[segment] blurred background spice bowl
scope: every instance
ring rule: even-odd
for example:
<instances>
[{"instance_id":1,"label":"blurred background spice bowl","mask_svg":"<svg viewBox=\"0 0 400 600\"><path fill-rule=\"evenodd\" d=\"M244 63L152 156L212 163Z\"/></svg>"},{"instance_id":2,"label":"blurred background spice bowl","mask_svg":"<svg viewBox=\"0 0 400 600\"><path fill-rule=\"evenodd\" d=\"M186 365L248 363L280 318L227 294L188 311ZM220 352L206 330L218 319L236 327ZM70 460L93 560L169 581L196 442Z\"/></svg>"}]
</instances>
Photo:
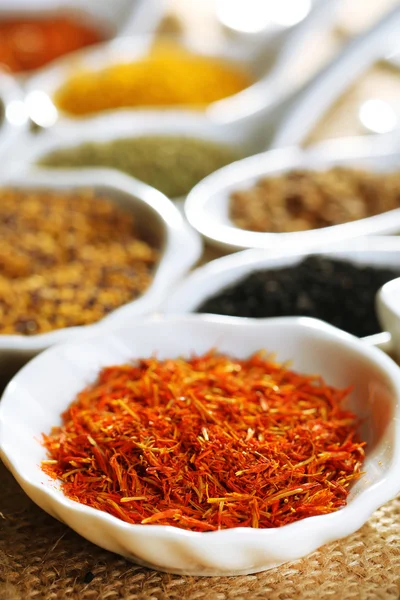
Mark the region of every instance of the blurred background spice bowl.
<instances>
[{"instance_id":1,"label":"blurred background spice bowl","mask_svg":"<svg viewBox=\"0 0 400 600\"><path fill-rule=\"evenodd\" d=\"M208 56L205 50L202 55L188 43L175 36L161 36L155 40L153 36L138 35L132 37L118 38L72 54L45 69L30 79L27 85L28 94L40 94L47 104L53 106L54 122L58 119L74 120L99 112L116 109L157 107L162 108L197 108L207 101L208 96L216 94L223 97L250 86L257 74L248 72L247 62L231 45L221 57ZM122 83L118 90L112 78ZM192 74L196 77L195 85L190 80ZM101 72L103 81L94 76ZM211 77L213 88L207 80L207 76ZM152 84L156 79L158 83L157 89ZM171 84L172 73L174 71L175 79ZM156 62L148 60L156 55ZM93 97L93 91L101 97ZM222 76L226 68L226 78ZM163 75L166 83L160 80ZM170 66L171 75L166 67ZM41 111L38 103L37 112ZM214 70L218 73L216 80Z\"/></svg>"},{"instance_id":2,"label":"blurred background spice bowl","mask_svg":"<svg viewBox=\"0 0 400 600\"><path fill-rule=\"evenodd\" d=\"M389 332L382 330L375 309L375 297L382 285L398 277L400 273L400 238L389 236L369 236L343 242L321 245L300 249L295 245L277 248L267 254L264 250L248 250L215 260L193 271L174 290L163 307L165 314L204 313L241 317L263 318L285 316L299 316L319 318L361 338L370 345L375 345L388 352L394 351Z\"/></svg>"},{"instance_id":3,"label":"blurred background spice bowl","mask_svg":"<svg viewBox=\"0 0 400 600\"><path fill-rule=\"evenodd\" d=\"M399 411L400 381L398 367L384 354L349 335L317 320L297 318L255 320L193 315L172 318L156 318L134 322L112 332L103 331L91 339L56 346L38 356L22 369L8 385L0 406L0 456L25 491L39 506L94 543L147 566L168 572L197 575L234 575L258 572L306 555L324 544L353 533L365 522L373 511L396 495L400 486L397 469L400 458L400 416ZM285 526L268 529L237 528L200 533L169 526L130 524L97 509L74 502L65 496L57 483L41 470L40 465L47 455L40 441L41 435L60 423L60 415L70 404L77 392L94 380L102 367L156 355L160 360L207 352L211 349L242 359L263 348L276 353L276 361L292 360L291 368L304 373L320 374L328 384L342 389L354 386L351 395L351 409L364 421L359 435L367 442L363 474L351 487L347 505L334 513L304 519Z\"/></svg>"},{"instance_id":4,"label":"blurred background spice bowl","mask_svg":"<svg viewBox=\"0 0 400 600\"><path fill-rule=\"evenodd\" d=\"M74 53L37 73L27 83L28 98L36 101L31 103L31 119L41 125L50 126L60 119L69 121L103 111L128 108L192 108L205 112L207 116L221 123L234 122L270 109L299 89L309 75L303 78L287 72L293 55L300 52L309 32L308 17L314 25L329 22L331 11L326 2L315 0L315 8L294 33L280 48L277 54L266 35L245 45L223 38L214 43L208 39L201 41L194 36L169 35L121 37ZM44 119L45 107L51 115ZM334 5L337 0L331 0L328 5Z\"/></svg>"},{"instance_id":5,"label":"blurred background spice bowl","mask_svg":"<svg viewBox=\"0 0 400 600\"><path fill-rule=\"evenodd\" d=\"M271 150L242 160L222 168L204 179L190 192L185 203L185 213L192 226L211 244L230 251L249 248L262 248L271 250L278 245L296 244L301 249L308 245L335 242L371 234L391 234L400 232L399 185L400 154L390 135L390 144L386 138L376 142L367 137L359 140L334 140L334 153L329 143L305 150L294 147Z\"/></svg>"},{"instance_id":6,"label":"blurred background spice bowl","mask_svg":"<svg viewBox=\"0 0 400 600\"><path fill-rule=\"evenodd\" d=\"M379 320L383 328L390 332L394 354L395 354L398 359L400 356L400 277L385 284L378 293L376 307Z\"/></svg>"},{"instance_id":7,"label":"blurred background spice bowl","mask_svg":"<svg viewBox=\"0 0 400 600\"><path fill-rule=\"evenodd\" d=\"M2 236L3 271L0 280L2 288L2 333L0 337L0 361L3 384L31 357L51 345L90 334L92 328L107 328L158 309L168 291L198 260L202 247L200 238L187 224L172 203L158 191L117 171L97 170L66 171L61 174L35 173L18 176L3 176L0 180L4 229Z\"/></svg>"},{"instance_id":8,"label":"blurred background spice bowl","mask_svg":"<svg viewBox=\"0 0 400 600\"><path fill-rule=\"evenodd\" d=\"M111 3L106 0L58 0L50 2L46 0L38 0L33 3L28 0L2 0L0 7L0 63L17 76L25 78L54 60L76 50L110 39L122 34L149 33L156 28L164 12L163 0L115 0Z\"/></svg>"},{"instance_id":9,"label":"blurred background spice bowl","mask_svg":"<svg viewBox=\"0 0 400 600\"><path fill-rule=\"evenodd\" d=\"M150 110L146 111L116 111L66 124L60 123L38 135L33 134L20 145L18 155L10 155L7 166L9 171L18 173L25 166L43 169L57 169L91 167L116 168L158 189L171 199L185 198L192 187L207 175L221 167L260 149L245 124L236 127L220 125L195 112Z\"/></svg>"}]
</instances>

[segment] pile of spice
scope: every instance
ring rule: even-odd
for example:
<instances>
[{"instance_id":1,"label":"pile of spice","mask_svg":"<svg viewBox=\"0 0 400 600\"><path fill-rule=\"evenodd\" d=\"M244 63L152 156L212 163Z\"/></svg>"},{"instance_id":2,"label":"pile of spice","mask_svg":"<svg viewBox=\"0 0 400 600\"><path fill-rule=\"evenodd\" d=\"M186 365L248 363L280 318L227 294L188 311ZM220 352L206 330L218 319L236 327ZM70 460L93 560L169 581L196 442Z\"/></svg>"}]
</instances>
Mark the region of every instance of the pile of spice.
<instances>
[{"instance_id":1,"label":"pile of spice","mask_svg":"<svg viewBox=\"0 0 400 600\"><path fill-rule=\"evenodd\" d=\"M137 235L132 214L120 209L109 199L95 196L92 190L62 191L26 191L4 188L0 193L0 334L37 334L61 328L88 324L99 320L111 311L141 295L151 283L153 270L158 257L157 251Z\"/></svg>"},{"instance_id":2,"label":"pile of spice","mask_svg":"<svg viewBox=\"0 0 400 600\"><path fill-rule=\"evenodd\" d=\"M362 337L374 334L381 330L375 312L375 296L380 287L389 281L400 276L400 269L378 268L353 264L349 262L316 256L309 256L297 265L271 270L257 271L205 301L196 311L202 313L211 313L232 316L259 318L285 316L307 316L321 319L356 336Z\"/></svg>"},{"instance_id":3,"label":"pile of spice","mask_svg":"<svg viewBox=\"0 0 400 600\"><path fill-rule=\"evenodd\" d=\"M208 104L239 92L250 85L253 81L243 67L211 57L194 54L180 47L161 44L154 47L150 54L139 60L112 65L98 71L82 71L68 79L55 94L55 103L62 110L71 115L80 116L111 109L135 107L154 107L185 106L199 108L205 108Z\"/></svg>"},{"instance_id":4,"label":"pile of spice","mask_svg":"<svg viewBox=\"0 0 400 600\"><path fill-rule=\"evenodd\" d=\"M182 136L158 136L139 137L128 139L119 139L102 143L88 142L76 147L53 151L38 162L41 166L58 168L67 167L102 167L115 168L137 178L158 189L171 198L175 198L187 195L192 188L202 179L216 170L240 158L240 154L230 147L210 141Z\"/></svg>"},{"instance_id":5,"label":"pile of spice","mask_svg":"<svg viewBox=\"0 0 400 600\"><path fill-rule=\"evenodd\" d=\"M340 390L327 385L319 376L298 374L275 362L262 352L241 360L211 353L202 356L161 361L155 358L103 369L94 385L82 391L62 416L62 425L43 437L48 456L41 466L48 475L61 480L64 493L73 500L104 511L130 523L171 525L195 531L207 531L243 526L258 528L279 527L307 517L330 513L345 505L351 483L359 477L364 455L364 445L357 437L358 418L344 406L349 390Z\"/></svg>"},{"instance_id":6,"label":"pile of spice","mask_svg":"<svg viewBox=\"0 0 400 600\"><path fill-rule=\"evenodd\" d=\"M295 170L272 177L263 178L252 188L233 192L230 199L230 218L239 228L259 232L290 232L321 228L369 217L396 208L400 207L400 173L384 174L340 167L336 167L325 171L311 171Z\"/></svg>"},{"instance_id":7,"label":"pile of spice","mask_svg":"<svg viewBox=\"0 0 400 600\"><path fill-rule=\"evenodd\" d=\"M83 23L66 16L53 16L49 17L14 19L7 19L0 22L0 64L13 72L29 71L42 67L51 61L70 52L102 41L103 37L97 30Z\"/></svg>"}]
</instances>

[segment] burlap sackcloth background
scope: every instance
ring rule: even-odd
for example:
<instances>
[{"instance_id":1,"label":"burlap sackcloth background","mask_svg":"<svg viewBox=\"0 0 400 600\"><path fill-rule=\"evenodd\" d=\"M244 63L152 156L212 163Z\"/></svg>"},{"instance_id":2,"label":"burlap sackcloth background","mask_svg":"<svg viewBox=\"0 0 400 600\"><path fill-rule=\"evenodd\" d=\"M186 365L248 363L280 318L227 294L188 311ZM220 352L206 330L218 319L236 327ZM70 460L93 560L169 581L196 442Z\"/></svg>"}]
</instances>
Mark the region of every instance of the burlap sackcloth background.
<instances>
[{"instance_id":1,"label":"burlap sackcloth background","mask_svg":"<svg viewBox=\"0 0 400 600\"><path fill-rule=\"evenodd\" d=\"M120 600L244 600L253 599L284 600L396 600L400 597L400 497L378 510L364 527L354 535L325 547L306 558L260 574L248 576L215 578L186 577L164 574L139 567L119 557L94 546L36 507L25 495L5 468L0 463L0 600Z\"/></svg>"}]
</instances>

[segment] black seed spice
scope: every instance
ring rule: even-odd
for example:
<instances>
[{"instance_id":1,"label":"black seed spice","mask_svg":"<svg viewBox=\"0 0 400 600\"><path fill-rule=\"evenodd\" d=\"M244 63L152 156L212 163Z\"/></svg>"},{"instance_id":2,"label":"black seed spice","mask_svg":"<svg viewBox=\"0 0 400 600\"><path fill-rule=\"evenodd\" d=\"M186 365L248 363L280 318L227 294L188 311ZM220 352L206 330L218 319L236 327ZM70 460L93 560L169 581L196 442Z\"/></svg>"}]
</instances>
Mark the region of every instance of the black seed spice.
<instances>
[{"instance_id":1,"label":"black seed spice","mask_svg":"<svg viewBox=\"0 0 400 600\"><path fill-rule=\"evenodd\" d=\"M390 280L400 276L400 270L362 266L339 260L333 260L319 256L309 256L297 265L280 269L256 272L211 298L198 307L196 312L257 318L284 316L305 316L318 318L359 337L371 335L381 331L375 312L375 296L380 287Z\"/></svg>"}]
</instances>

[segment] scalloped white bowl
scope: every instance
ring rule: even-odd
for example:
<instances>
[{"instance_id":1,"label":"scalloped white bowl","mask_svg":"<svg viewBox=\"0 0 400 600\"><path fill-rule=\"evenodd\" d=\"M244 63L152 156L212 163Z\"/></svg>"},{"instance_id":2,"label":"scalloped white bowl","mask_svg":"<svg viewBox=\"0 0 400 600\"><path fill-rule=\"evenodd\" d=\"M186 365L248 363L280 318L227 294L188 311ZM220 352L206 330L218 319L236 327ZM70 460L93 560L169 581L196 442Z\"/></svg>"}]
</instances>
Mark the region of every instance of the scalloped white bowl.
<instances>
[{"instance_id":1,"label":"scalloped white bowl","mask_svg":"<svg viewBox=\"0 0 400 600\"><path fill-rule=\"evenodd\" d=\"M154 35L135 35L117 38L75 52L61 58L39 71L27 81L27 94L39 91L45 93L52 103L56 93L69 78L77 72L84 70L97 71L115 64L139 60L148 55L154 43ZM267 68L262 57L256 55L253 48L239 48L234 44L227 43L220 52L215 50L212 54L208 49L199 49L192 41L173 36L166 35L159 39L175 40L182 48L201 54L215 56L229 61L233 61L240 67L250 69L256 81L239 93L210 104L204 114L214 116L214 111L224 122L226 116L231 120L260 109L264 104L263 100L264 93L269 101L272 96L272 91L269 87L267 77L264 73ZM93 116L93 112L80 116L72 115L58 108L58 120L67 124ZM175 106L165 107L161 106L160 109L187 109L192 107ZM143 107L121 108L134 111L138 109L153 110L145 105ZM94 114L106 114L119 108L100 111ZM203 114L195 110L196 114Z\"/></svg>"},{"instance_id":2,"label":"scalloped white bowl","mask_svg":"<svg viewBox=\"0 0 400 600\"><path fill-rule=\"evenodd\" d=\"M160 252L160 259L155 269L153 281L145 293L135 300L120 307L93 325L66 328L32 336L12 335L0 335L0 385L32 357L52 345L65 341L81 338L97 330L123 324L128 320L140 316L150 314L159 308L169 290L195 263L201 255L202 245L199 236L184 220L178 210L165 195L149 186L117 171L102 169L66 170L61 173L41 172L0 177L0 186L22 189L34 189L65 190L89 187L94 189L99 195L105 195L116 204L133 213L139 231L150 237Z\"/></svg>"},{"instance_id":3,"label":"scalloped white bowl","mask_svg":"<svg viewBox=\"0 0 400 600\"><path fill-rule=\"evenodd\" d=\"M295 245L301 249L314 245L332 242L339 242L359 236L398 233L400 229L400 209L395 209L367 218L328 227L297 232L280 233L256 232L240 228L231 220L229 212L230 196L234 191L250 189L263 177L275 177L292 170L303 169L320 171L337 166L349 168L358 168L380 172L398 170L400 166L399 136L370 136L332 140L311 147L305 150L295 146L275 149L243 159L219 169L199 182L188 195L184 207L186 216L190 224L211 244L232 251L241 249L258 248L270 251L281 245Z\"/></svg>"},{"instance_id":4,"label":"scalloped white bowl","mask_svg":"<svg viewBox=\"0 0 400 600\"><path fill-rule=\"evenodd\" d=\"M275 35L268 29L258 36L246 40L239 38L232 39L228 38L213 42L210 38L202 41L192 36L163 36L175 39L185 48L201 55L210 56L236 62L252 73L254 82L241 92L212 103L207 108L204 114L220 123L234 123L268 107L273 107L287 98L305 83L305 77L298 73L294 76L291 70L292 56L302 51L304 42L314 28L321 28L329 26L338 0L313 0L308 14L298 23L286 28L278 27ZM55 93L70 75L78 69L98 70L116 63L137 60L147 55L154 40L154 35L148 36L139 35L143 30L133 26L119 32L121 37L110 41L72 53L37 72L28 82L27 92L42 91L52 100ZM59 119L69 123L86 117L75 117L59 110ZM165 0L158 0L163 9L167 8ZM143 13L150 0L146 0Z\"/></svg>"},{"instance_id":5,"label":"scalloped white bowl","mask_svg":"<svg viewBox=\"0 0 400 600\"><path fill-rule=\"evenodd\" d=\"M171 292L162 307L162 312L167 315L195 313L206 300L220 293L225 289L234 285L256 271L281 268L296 265L309 255L321 255L361 265L387 268L395 270L400 268L400 236L391 236L365 236L342 242L337 242L301 247L283 244L268 252L258 249L252 249L234 253L215 260L191 271ZM393 321L384 321L382 317L384 309L379 301L377 313L384 331L363 338L364 341L391 354L396 350L393 332ZM398 345L400 357L400 332Z\"/></svg>"},{"instance_id":6,"label":"scalloped white bowl","mask_svg":"<svg viewBox=\"0 0 400 600\"><path fill-rule=\"evenodd\" d=\"M323 255L361 265L366 265L400 270L400 236L366 236L342 242L334 242L308 246L300 248L296 245L292 244L278 246L269 252L259 249L252 249L234 253L212 261L190 272L172 292L163 306L163 313L168 314L178 314L195 312L206 300L220 293L226 288L232 286L256 271L280 268L297 265L308 255Z\"/></svg>"},{"instance_id":7,"label":"scalloped white bowl","mask_svg":"<svg viewBox=\"0 0 400 600\"><path fill-rule=\"evenodd\" d=\"M63 172L64 167L50 167L38 165L39 161L54 151L64 150L68 148L75 148L86 142L103 143L124 139L131 139L143 136L177 136L208 140L213 143L226 145L242 155L247 155L259 150L258 140L251 135L251 129L243 123L234 127L216 124L202 114L198 114L192 111L162 110L142 110L132 111L118 110L86 118L81 121L72 121L67 124L62 121L39 135L31 134L25 138L24 145L18 148L18 152L9 155L7 167L10 172L20 173L22 169L48 171L52 173Z\"/></svg>"},{"instance_id":8,"label":"scalloped white bowl","mask_svg":"<svg viewBox=\"0 0 400 600\"><path fill-rule=\"evenodd\" d=\"M348 535L359 529L376 509L394 497L400 490L398 467L400 459L400 371L393 361L380 351L320 321L303 318L256 320L191 315L177 318L155 318L132 323L112 332L106 332L82 341L53 347L36 357L17 374L5 390L0 406L0 456L27 494L42 508L92 542L142 565L168 572L195 575L234 575L255 573L307 555L324 544ZM275 352L279 361L293 360L293 368L301 372L321 374L329 384L340 387L355 386L350 398L351 407L363 420L361 436L367 443L364 474L351 488L347 506L333 514L308 518L280 528L262 530L241 528L204 533L191 532L170 526L128 524L108 514L65 498L57 483L42 472L40 464L46 453L40 442L41 433L60 423L60 415L73 400L77 392L94 380L101 367L151 355L156 351L159 359L206 352L210 347L242 358L263 347Z\"/></svg>"}]
</instances>

